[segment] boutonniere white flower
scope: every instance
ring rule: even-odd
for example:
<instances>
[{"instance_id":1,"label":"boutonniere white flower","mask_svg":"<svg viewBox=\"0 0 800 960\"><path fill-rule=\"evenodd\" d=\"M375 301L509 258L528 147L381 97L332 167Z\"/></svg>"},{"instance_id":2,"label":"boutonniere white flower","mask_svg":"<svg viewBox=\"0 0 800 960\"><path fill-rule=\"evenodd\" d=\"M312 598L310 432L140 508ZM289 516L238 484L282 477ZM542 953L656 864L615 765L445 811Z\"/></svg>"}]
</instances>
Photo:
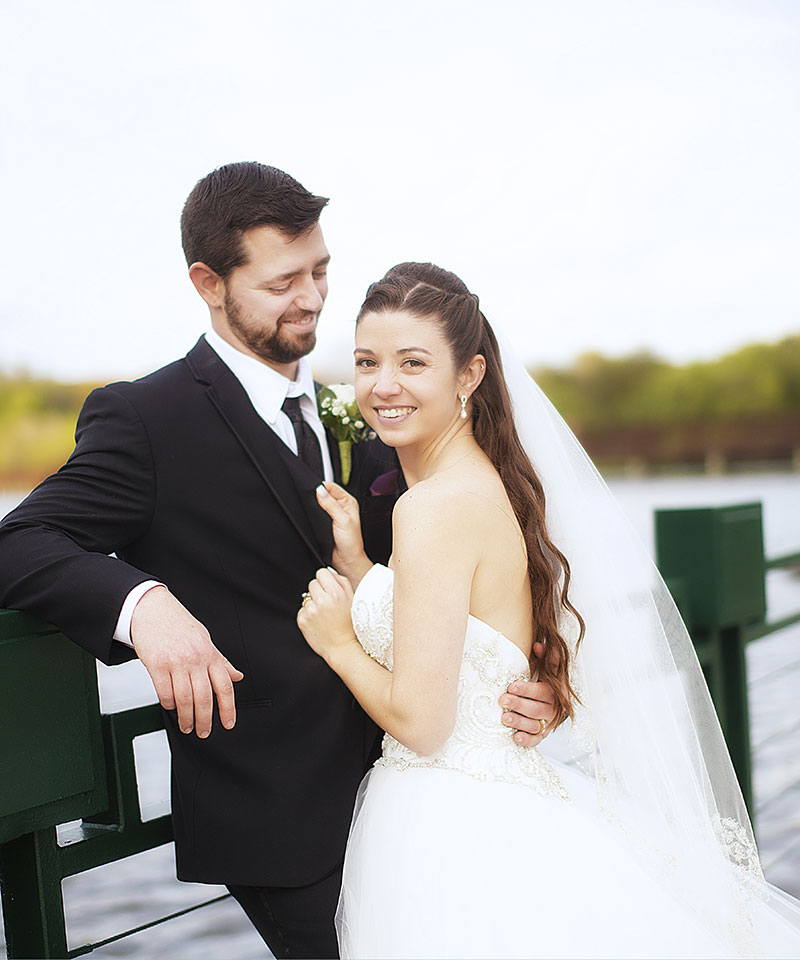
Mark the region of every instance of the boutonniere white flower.
<instances>
[{"instance_id":1,"label":"boutonniere white flower","mask_svg":"<svg viewBox=\"0 0 800 960\"><path fill-rule=\"evenodd\" d=\"M350 477L352 461L352 445L366 438L373 439L375 434L364 421L356 401L354 386L347 384L334 384L320 389L317 394L317 403L320 418L323 424L332 434L338 443L340 455L342 479L343 484L347 484Z\"/></svg>"}]
</instances>

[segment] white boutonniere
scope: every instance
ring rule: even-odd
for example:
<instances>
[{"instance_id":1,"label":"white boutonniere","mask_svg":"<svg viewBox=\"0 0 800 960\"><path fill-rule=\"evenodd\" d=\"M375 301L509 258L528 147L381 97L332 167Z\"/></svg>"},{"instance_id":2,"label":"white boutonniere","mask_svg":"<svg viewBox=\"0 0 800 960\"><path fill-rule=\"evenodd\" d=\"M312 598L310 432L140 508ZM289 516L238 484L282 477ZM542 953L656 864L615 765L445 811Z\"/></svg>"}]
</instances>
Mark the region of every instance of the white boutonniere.
<instances>
[{"instance_id":1,"label":"white boutonniere","mask_svg":"<svg viewBox=\"0 0 800 960\"><path fill-rule=\"evenodd\" d=\"M342 482L346 485L350 478L352 459L351 455L352 445L366 438L373 439L375 434L364 421L356 401L354 387L348 384L335 384L320 389L317 395L317 403L320 418L323 424L332 434L338 443L341 464Z\"/></svg>"}]
</instances>

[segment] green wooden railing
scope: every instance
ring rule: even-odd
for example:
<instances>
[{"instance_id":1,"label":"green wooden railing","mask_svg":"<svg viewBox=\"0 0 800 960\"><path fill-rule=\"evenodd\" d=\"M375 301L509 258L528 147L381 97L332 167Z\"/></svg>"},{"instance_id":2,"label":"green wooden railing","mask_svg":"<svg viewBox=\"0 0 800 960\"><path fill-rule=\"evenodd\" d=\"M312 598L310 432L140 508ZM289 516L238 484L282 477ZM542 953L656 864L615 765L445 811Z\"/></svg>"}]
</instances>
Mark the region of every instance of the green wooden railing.
<instances>
[{"instance_id":1,"label":"green wooden railing","mask_svg":"<svg viewBox=\"0 0 800 960\"><path fill-rule=\"evenodd\" d=\"M765 620L766 608L765 576L768 571L800 565L800 552L769 559L764 557L762 505L755 502L733 506L695 509L661 510L656 512L656 548L658 565L678 605L689 630L713 699L748 809L753 814L750 730L745 647L748 642L800 622L800 611L771 623Z\"/></svg>"},{"instance_id":2,"label":"green wooden railing","mask_svg":"<svg viewBox=\"0 0 800 960\"><path fill-rule=\"evenodd\" d=\"M169 815L144 822L141 817L133 745L134 738L163 728L160 706L152 705L103 716L100 711L95 660L52 628L18 612L0 610L0 885L8 958L75 957L153 924L147 924L95 943L68 949L62 890L62 879L169 842L173 834ZM158 919L155 924L206 905L199 904ZM56 825L78 823L57 835Z\"/></svg>"},{"instance_id":3,"label":"green wooden railing","mask_svg":"<svg viewBox=\"0 0 800 960\"><path fill-rule=\"evenodd\" d=\"M107 943L206 905L201 903L99 942L68 949L62 890L62 879L168 842L173 838L169 816L142 821L133 749L133 739L163 727L158 705L101 715L94 659L53 629L14 611L0 611L0 887L9 958L77 957ZM800 552L766 560L763 551L761 504L756 503L730 507L656 512L657 561L690 629L747 802L752 812L752 793L745 646L750 641L800 621L800 612L772 623L765 622L765 573L770 569L800 565ZM74 826L57 834L56 826L75 822Z\"/></svg>"}]
</instances>

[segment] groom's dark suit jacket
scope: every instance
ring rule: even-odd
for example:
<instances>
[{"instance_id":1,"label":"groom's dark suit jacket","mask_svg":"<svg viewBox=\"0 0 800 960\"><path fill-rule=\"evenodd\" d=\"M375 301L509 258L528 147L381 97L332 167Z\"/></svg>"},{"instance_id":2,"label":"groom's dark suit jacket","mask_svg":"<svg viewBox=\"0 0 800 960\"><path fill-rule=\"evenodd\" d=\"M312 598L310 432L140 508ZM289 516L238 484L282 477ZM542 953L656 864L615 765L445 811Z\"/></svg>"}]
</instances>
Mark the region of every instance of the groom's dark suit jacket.
<instances>
[{"instance_id":1,"label":"groom's dark suit jacket","mask_svg":"<svg viewBox=\"0 0 800 960\"><path fill-rule=\"evenodd\" d=\"M338 677L309 649L294 623L301 596L316 569L331 562L330 522L314 498L317 479L257 415L240 383L202 338L186 357L136 382L112 384L91 393L79 417L74 454L60 471L45 481L0 526L0 606L26 610L51 623L107 664L130 660L133 651L112 639L122 602L133 587L146 579L159 579L210 631L213 642L245 676L236 686L237 722L232 731L222 730L216 712L213 732L207 740L179 733L174 712L164 712L173 758L172 802L179 878L186 880L272 886L301 886L325 876L342 858L356 789L375 748L377 732ZM360 498L367 549L374 560L387 560L393 496L367 496L371 481L397 465L393 453L377 442L356 445L350 489ZM332 458L338 468L337 444L331 443Z\"/></svg>"}]
</instances>

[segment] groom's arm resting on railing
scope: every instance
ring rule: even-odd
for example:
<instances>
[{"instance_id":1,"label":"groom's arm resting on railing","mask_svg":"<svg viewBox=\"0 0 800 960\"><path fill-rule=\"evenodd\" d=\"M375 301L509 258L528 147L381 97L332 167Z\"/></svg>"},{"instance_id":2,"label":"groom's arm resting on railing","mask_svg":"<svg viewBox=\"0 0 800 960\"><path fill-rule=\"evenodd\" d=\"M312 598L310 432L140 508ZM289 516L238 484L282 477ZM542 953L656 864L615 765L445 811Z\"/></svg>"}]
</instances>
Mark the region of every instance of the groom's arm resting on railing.
<instances>
[{"instance_id":1,"label":"groom's arm resting on railing","mask_svg":"<svg viewBox=\"0 0 800 960\"><path fill-rule=\"evenodd\" d=\"M114 385L93 391L85 402L76 430L76 448L65 466L46 480L0 523L0 606L22 610L58 627L63 633L109 666L131 659L133 652L113 639L126 598L150 579L147 574L109 554L139 539L149 527L155 502L155 476L149 440L135 407ZM132 644L154 681L160 701L166 709L177 709L181 729L207 733L211 723L211 702L216 694L224 724L230 725L235 715L229 681L241 676L215 648L205 628L163 587L149 589L134 607L132 619Z\"/></svg>"}]
</instances>

